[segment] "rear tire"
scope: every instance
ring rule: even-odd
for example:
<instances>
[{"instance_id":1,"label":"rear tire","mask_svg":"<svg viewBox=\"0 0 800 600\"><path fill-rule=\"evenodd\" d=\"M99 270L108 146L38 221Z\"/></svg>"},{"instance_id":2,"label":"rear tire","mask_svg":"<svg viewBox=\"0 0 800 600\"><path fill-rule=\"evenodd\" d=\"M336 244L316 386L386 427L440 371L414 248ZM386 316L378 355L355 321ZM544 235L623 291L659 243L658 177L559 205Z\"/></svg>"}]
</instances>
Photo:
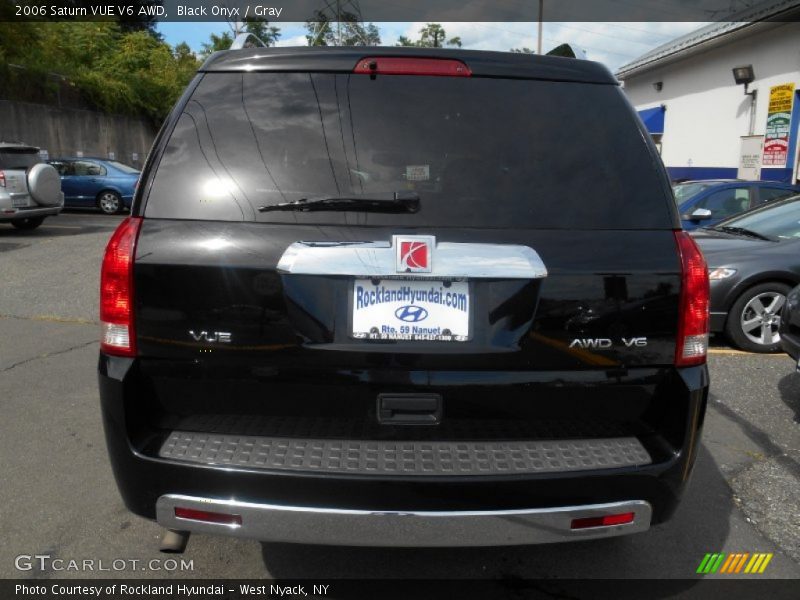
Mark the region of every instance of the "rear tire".
<instances>
[{"instance_id":1,"label":"rear tire","mask_svg":"<svg viewBox=\"0 0 800 600\"><path fill-rule=\"evenodd\" d=\"M104 214L113 215L122 211L124 207L121 197L117 194L115 192L106 190L100 193L97 198L97 206Z\"/></svg>"},{"instance_id":2,"label":"rear tire","mask_svg":"<svg viewBox=\"0 0 800 600\"><path fill-rule=\"evenodd\" d=\"M44 221L44 217L34 217L30 218L18 219L11 222L14 227L20 230L31 230L35 229L41 225Z\"/></svg>"},{"instance_id":3,"label":"rear tire","mask_svg":"<svg viewBox=\"0 0 800 600\"><path fill-rule=\"evenodd\" d=\"M729 313L725 328L727 336L734 345L744 350L759 353L773 353L781 350L778 330L780 325L781 311L786 301L786 296L790 290L790 286L777 282L769 282L754 286L742 293L734 303Z\"/></svg>"}]
</instances>

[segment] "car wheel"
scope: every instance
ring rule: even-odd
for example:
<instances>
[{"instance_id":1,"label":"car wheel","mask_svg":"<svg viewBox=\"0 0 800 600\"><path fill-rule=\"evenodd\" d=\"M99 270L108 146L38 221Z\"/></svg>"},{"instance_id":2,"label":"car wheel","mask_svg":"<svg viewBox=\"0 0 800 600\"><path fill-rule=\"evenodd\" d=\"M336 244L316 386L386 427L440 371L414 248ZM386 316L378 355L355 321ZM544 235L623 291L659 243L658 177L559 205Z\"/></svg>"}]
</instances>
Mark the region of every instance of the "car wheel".
<instances>
[{"instance_id":1,"label":"car wheel","mask_svg":"<svg viewBox=\"0 0 800 600\"><path fill-rule=\"evenodd\" d=\"M31 230L35 229L41 225L44 221L44 217L32 217L30 218L18 219L11 222L14 227L20 230Z\"/></svg>"},{"instance_id":2,"label":"car wheel","mask_svg":"<svg viewBox=\"0 0 800 600\"><path fill-rule=\"evenodd\" d=\"M112 191L104 191L99 194L97 201L98 208L104 213L110 215L115 214L121 211L123 207L122 201L119 195Z\"/></svg>"},{"instance_id":3,"label":"car wheel","mask_svg":"<svg viewBox=\"0 0 800 600\"><path fill-rule=\"evenodd\" d=\"M761 353L770 353L780 351L780 339L779 330L781 319L781 311L786 301L786 297L790 289L788 285L776 282L758 284L744 292L733 305L729 313L726 325L726 332L731 342L738 347L744 350Z\"/></svg>"}]
</instances>

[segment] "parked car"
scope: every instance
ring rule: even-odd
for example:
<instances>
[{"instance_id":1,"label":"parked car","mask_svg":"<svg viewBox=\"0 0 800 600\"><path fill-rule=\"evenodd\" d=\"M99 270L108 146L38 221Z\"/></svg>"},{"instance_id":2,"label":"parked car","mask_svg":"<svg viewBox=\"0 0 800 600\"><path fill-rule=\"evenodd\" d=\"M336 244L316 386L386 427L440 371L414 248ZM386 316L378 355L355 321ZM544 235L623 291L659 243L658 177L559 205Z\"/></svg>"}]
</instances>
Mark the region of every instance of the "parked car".
<instances>
[{"instance_id":1,"label":"parked car","mask_svg":"<svg viewBox=\"0 0 800 600\"><path fill-rule=\"evenodd\" d=\"M800 193L800 186L769 181L713 180L699 180L695 181L685 181L672 186L684 230L691 230L698 227L711 226L725 219L765 203Z\"/></svg>"},{"instance_id":2,"label":"parked car","mask_svg":"<svg viewBox=\"0 0 800 600\"><path fill-rule=\"evenodd\" d=\"M613 75L599 63L565 58L440 49L330 47L233 50L212 55L172 112L144 168L132 210L108 243L102 267L99 384L108 451L127 508L175 532L164 539L174 549L189 531L316 544L422 546L485 546L593 539L643 531L673 514L694 464L707 399L708 277L702 254L680 225L666 170Z\"/></svg>"},{"instance_id":3,"label":"parked car","mask_svg":"<svg viewBox=\"0 0 800 600\"><path fill-rule=\"evenodd\" d=\"M39 148L19 143L0 142L0 223L10 223L16 228L22 230L31 230L40 226L46 217L58 215L63 207L64 197L61 191L58 175L54 169L42 161L39 154Z\"/></svg>"},{"instance_id":4,"label":"parked car","mask_svg":"<svg viewBox=\"0 0 800 600\"><path fill-rule=\"evenodd\" d=\"M65 197L65 206L72 208L98 208L106 214L115 214L130 208L135 188L141 173L135 168L116 161L93 158L65 158L51 160L50 164L54 166L60 174L62 187Z\"/></svg>"},{"instance_id":5,"label":"parked car","mask_svg":"<svg viewBox=\"0 0 800 600\"><path fill-rule=\"evenodd\" d=\"M796 286L787 296L787 299L781 316L780 331L782 349L795 360L798 361L798 370L800 373L800 286Z\"/></svg>"},{"instance_id":6,"label":"parked car","mask_svg":"<svg viewBox=\"0 0 800 600\"><path fill-rule=\"evenodd\" d=\"M694 231L692 234L702 250L709 266L711 285L711 332L724 332L735 346L753 352L777 352L780 348L780 333L781 313L788 291L800 282L800 196L794 196L787 199L776 201L723 221L715 226Z\"/></svg>"}]
</instances>

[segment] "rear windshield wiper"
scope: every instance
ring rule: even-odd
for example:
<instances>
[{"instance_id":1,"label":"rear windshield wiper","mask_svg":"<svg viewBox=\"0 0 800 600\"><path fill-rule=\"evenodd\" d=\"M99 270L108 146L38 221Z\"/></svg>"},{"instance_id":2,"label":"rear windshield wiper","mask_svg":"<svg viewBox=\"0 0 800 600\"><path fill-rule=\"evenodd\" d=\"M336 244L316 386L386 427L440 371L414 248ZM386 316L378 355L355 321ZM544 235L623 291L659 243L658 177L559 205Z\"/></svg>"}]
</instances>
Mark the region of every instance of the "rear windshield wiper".
<instances>
[{"instance_id":1,"label":"rear windshield wiper","mask_svg":"<svg viewBox=\"0 0 800 600\"><path fill-rule=\"evenodd\" d=\"M741 227L727 226L721 226L713 228L727 233L743 235L767 241L774 241L774 238L769 237L759 233L746 228Z\"/></svg>"},{"instance_id":2,"label":"rear windshield wiper","mask_svg":"<svg viewBox=\"0 0 800 600\"><path fill-rule=\"evenodd\" d=\"M369 196L330 196L310 198L304 198L294 201L258 207L260 212L283 211L362 211L396 213L408 212L413 214L419 210L420 197L415 193L402 191L385 194L377 194Z\"/></svg>"}]
</instances>

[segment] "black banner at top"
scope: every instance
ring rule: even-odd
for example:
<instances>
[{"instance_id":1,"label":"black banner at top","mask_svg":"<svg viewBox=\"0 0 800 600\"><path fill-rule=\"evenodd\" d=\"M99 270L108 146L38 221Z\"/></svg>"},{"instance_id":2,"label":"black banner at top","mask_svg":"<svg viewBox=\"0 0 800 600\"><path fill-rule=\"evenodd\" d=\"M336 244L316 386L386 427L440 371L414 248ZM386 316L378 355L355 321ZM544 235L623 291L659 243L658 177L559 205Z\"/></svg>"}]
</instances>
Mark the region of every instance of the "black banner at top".
<instances>
[{"instance_id":1,"label":"black banner at top","mask_svg":"<svg viewBox=\"0 0 800 600\"><path fill-rule=\"evenodd\" d=\"M702 22L743 21L800 21L800 0L260 0L0 0L0 21L61 20L96 20L139 19L180 22L267 20L271 22L329 21L400 22L406 21L445 22Z\"/></svg>"}]
</instances>

